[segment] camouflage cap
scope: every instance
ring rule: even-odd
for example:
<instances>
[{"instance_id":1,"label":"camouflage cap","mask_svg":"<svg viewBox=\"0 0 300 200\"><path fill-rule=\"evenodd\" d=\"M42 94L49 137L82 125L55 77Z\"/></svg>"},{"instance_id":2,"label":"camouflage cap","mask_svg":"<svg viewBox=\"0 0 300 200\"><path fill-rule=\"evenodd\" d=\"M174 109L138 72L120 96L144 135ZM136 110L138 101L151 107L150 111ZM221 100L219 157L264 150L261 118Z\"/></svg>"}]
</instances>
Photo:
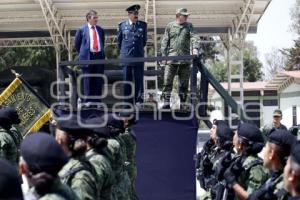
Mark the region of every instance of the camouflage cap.
<instances>
[{"instance_id":1,"label":"camouflage cap","mask_svg":"<svg viewBox=\"0 0 300 200\"><path fill-rule=\"evenodd\" d=\"M176 14L179 14L184 16L188 16L191 14L189 13L188 12L186 8L179 8L178 10L177 8Z\"/></svg>"},{"instance_id":2,"label":"camouflage cap","mask_svg":"<svg viewBox=\"0 0 300 200\"><path fill-rule=\"evenodd\" d=\"M276 109L275 111L274 109L273 116L277 116L282 117L282 111L280 109Z\"/></svg>"}]
</instances>

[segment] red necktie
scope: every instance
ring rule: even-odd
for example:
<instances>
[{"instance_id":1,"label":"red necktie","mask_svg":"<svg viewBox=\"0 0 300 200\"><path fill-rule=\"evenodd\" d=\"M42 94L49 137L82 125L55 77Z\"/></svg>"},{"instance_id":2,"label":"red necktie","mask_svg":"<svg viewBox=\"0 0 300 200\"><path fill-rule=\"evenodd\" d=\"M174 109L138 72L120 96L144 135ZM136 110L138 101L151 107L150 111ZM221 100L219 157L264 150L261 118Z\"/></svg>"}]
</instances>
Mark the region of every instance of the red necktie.
<instances>
[{"instance_id":1,"label":"red necktie","mask_svg":"<svg viewBox=\"0 0 300 200\"><path fill-rule=\"evenodd\" d=\"M98 44L97 33L95 27L96 26L92 26L93 32L93 49L96 51L98 51Z\"/></svg>"}]
</instances>

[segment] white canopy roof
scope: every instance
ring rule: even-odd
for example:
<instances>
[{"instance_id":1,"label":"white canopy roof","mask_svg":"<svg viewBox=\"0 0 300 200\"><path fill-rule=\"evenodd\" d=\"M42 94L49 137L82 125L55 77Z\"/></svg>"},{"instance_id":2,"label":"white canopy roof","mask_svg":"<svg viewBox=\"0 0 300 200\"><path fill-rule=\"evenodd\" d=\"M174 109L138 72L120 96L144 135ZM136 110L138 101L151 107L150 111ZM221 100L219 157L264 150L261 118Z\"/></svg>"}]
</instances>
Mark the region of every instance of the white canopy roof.
<instances>
[{"instance_id":1,"label":"white canopy roof","mask_svg":"<svg viewBox=\"0 0 300 200\"><path fill-rule=\"evenodd\" d=\"M115 30L119 22L127 17L125 10L129 5L136 4L141 4L140 18L145 20L147 1L135 0L128 1L120 0L0 0L0 32L38 31L49 31L43 11L40 2L48 2L57 20L62 20L66 30L76 30L81 24L85 23L85 15L89 9L93 9L97 11L99 16L99 24L106 29ZM184 7L191 13L190 20L195 26L204 32L216 33L223 32L228 28L233 27L234 20L239 21L243 16L245 7L249 2L249 6L253 5L253 11L248 14L246 12L247 17L251 17L250 24L250 30L254 30L265 10L268 6L271 0L156 0L155 5L156 27L159 33L165 27L167 23L173 20L175 16L175 12L177 8ZM148 14L151 14L149 9ZM5 36L2 34L2 38Z\"/></svg>"}]
</instances>

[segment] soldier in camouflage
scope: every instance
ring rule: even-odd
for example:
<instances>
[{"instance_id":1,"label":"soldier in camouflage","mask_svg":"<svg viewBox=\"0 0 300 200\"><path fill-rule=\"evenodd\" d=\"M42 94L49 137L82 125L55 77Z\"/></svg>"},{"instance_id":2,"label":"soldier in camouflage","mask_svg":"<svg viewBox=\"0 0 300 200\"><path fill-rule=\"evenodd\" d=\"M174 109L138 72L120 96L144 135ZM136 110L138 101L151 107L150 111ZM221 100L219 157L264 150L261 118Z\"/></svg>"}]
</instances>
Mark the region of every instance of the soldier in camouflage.
<instances>
[{"instance_id":1,"label":"soldier in camouflage","mask_svg":"<svg viewBox=\"0 0 300 200\"><path fill-rule=\"evenodd\" d=\"M261 132L258 127L252 124L248 123L244 123L239 125L237 130L234 136L233 141L234 147L238 155L234 159L230 166L226 170L224 174L224 178L226 182L228 189L232 189L235 193L235 199L248 199L249 195L259 188L268 178L267 170L263 166L263 162L261 158L259 158L257 154L261 151L264 145L264 139Z\"/></svg>"},{"instance_id":2,"label":"soldier in camouflage","mask_svg":"<svg viewBox=\"0 0 300 200\"><path fill-rule=\"evenodd\" d=\"M52 136L48 134L40 132L41 133L33 133L27 136L24 140L21 145L21 159L19 165L20 172L25 175L30 187L30 191L25 195L25 200L68 200L72 199L76 200L79 199L76 195L71 188L61 182L58 176L59 170L68 162L68 158L62 149Z\"/></svg>"},{"instance_id":3,"label":"soldier in camouflage","mask_svg":"<svg viewBox=\"0 0 300 200\"><path fill-rule=\"evenodd\" d=\"M300 200L300 187L299 189L300 181L300 143L298 140L298 142L294 144L292 148L291 153L287 161L287 163L284 169L284 185L285 189L289 192L290 196L289 196L288 200Z\"/></svg>"},{"instance_id":4,"label":"soldier in camouflage","mask_svg":"<svg viewBox=\"0 0 300 200\"><path fill-rule=\"evenodd\" d=\"M217 147L214 155L211 159L211 171L210 176L205 178L211 180L206 184L208 189L204 195L201 199L206 200L213 199L217 200L222 198L218 197L223 194L225 190L225 184L223 180L223 176L226 169L230 165L231 159L234 155L232 142L234 133L233 132L225 121L221 120L214 121L214 126L216 126L216 143ZM226 197L230 200L229 196ZM233 196L232 194L229 195Z\"/></svg>"},{"instance_id":5,"label":"soldier in camouflage","mask_svg":"<svg viewBox=\"0 0 300 200\"><path fill-rule=\"evenodd\" d=\"M272 131L280 129L287 130L286 126L282 124L281 125L282 115L282 111L278 109L276 109L275 111L274 109L273 116L273 122L272 124L268 124L263 127L262 128L262 132L264 137L266 138L271 131L272 133Z\"/></svg>"},{"instance_id":6,"label":"soldier in camouflage","mask_svg":"<svg viewBox=\"0 0 300 200\"><path fill-rule=\"evenodd\" d=\"M196 155L196 177L200 184L200 187L205 190L209 190L209 186L210 176L212 173L211 166L212 168L212 160L215 156L217 148L216 141L216 133L217 127L215 123L217 121L215 120L213 125L210 131L210 137L208 141L206 141L201 152Z\"/></svg>"},{"instance_id":7,"label":"soldier in camouflage","mask_svg":"<svg viewBox=\"0 0 300 200\"><path fill-rule=\"evenodd\" d=\"M137 175L137 169L135 160L136 150L136 136L133 130L132 129L132 125L136 123L133 114L131 117L130 113L120 113L121 117L123 118L125 131L124 133L120 135L124 143L126 151L126 159L125 168L130 179L130 186L129 191L130 199L133 200L138 199L136 194L135 187L135 182Z\"/></svg>"},{"instance_id":8,"label":"soldier in camouflage","mask_svg":"<svg viewBox=\"0 0 300 200\"><path fill-rule=\"evenodd\" d=\"M284 188L283 175L283 170L287 159L290 154L291 148L296 142L296 138L292 134L285 130L276 130L269 134L266 145L265 145L263 161L264 159L264 166L269 169L271 177L258 189L251 194L248 199L251 200L259 200L257 199L264 200L287 200L288 197L287 192Z\"/></svg>"},{"instance_id":9,"label":"soldier in camouflage","mask_svg":"<svg viewBox=\"0 0 300 200\"><path fill-rule=\"evenodd\" d=\"M0 157L9 161L14 165L17 166L18 162L18 157L19 153L18 152L17 143L16 139L11 131L12 127L12 120L9 116L10 108L1 108L0 111Z\"/></svg>"},{"instance_id":10,"label":"soldier in camouflage","mask_svg":"<svg viewBox=\"0 0 300 200\"><path fill-rule=\"evenodd\" d=\"M70 120L64 120L58 121L56 131L56 139L70 159L64 166L59 173L59 176L62 182L62 183L66 184L72 188L80 199L87 200L91 200L98 199L100 195L99 194L97 188L97 174L95 169L85 156L85 153L87 149L87 136L91 134L91 130L82 128L79 124L76 116L71 116Z\"/></svg>"},{"instance_id":11,"label":"soldier in camouflage","mask_svg":"<svg viewBox=\"0 0 300 200\"><path fill-rule=\"evenodd\" d=\"M110 138L108 139L108 143L106 151L107 151L107 155L110 155L112 166L115 176L115 181L116 183L114 189L113 189L116 196L118 200L131 200L129 192L130 184L130 179L126 170L126 145L121 135L125 130L123 120L118 119L112 114L108 115L107 116L107 127L109 127L110 131Z\"/></svg>"},{"instance_id":12,"label":"soldier in camouflage","mask_svg":"<svg viewBox=\"0 0 300 200\"><path fill-rule=\"evenodd\" d=\"M102 118L97 117L89 119L87 123L93 126L92 130L94 135L90 135L88 139L88 150L86 153L87 158L94 167L97 173L98 177L98 184L97 188L100 193L100 200L114 200L112 193L113 192L114 178L112 169L111 164L109 160L105 155L104 150L107 146L107 139L109 136L109 131L107 127L100 127L94 126L102 123Z\"/></svg>"},{"instance_id":13,"label":"soldier in camouflage","mask_svg":"<svg viewBox=\"0 0 300 200\"><path fill-rule=\"evenodd\" d=\"M193 49L193 53L197 55L199 43L198 45L199 40L196 36L194 32L193 25L187 21L189 14L185 8L179 8L176 13L176 21L171 22L167 25L161 44L161 50L162 56L177 56L190 55L190 50ZM174 76L178 75L179 81L179 94L181 103L185 103L186 99L187 99L188 89L190 70L190 61L173 61L166 64L164 75L164 84L162 96L164 100L164 104L163 109L170 109L170 97L173 85ZM192 48L190 47L192 42Z\"/></svg>"}]
</instances>

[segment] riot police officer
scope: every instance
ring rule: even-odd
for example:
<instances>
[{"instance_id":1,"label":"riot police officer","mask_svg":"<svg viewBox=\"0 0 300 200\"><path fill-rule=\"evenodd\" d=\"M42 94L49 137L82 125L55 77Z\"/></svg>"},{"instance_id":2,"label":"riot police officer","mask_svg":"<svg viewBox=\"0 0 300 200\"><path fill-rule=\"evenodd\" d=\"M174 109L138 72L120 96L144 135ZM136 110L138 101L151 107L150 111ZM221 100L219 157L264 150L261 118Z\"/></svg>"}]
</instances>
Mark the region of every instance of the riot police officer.
<instances>
[{"instance_id":1,"label":"riot police officer","mask_svg":"<svg viewBox=\"0 0 300 200\"><path fill-rule=\"evenodd\" d=\"M120 58L129 58L144 57L144 47L146 46L147 38L147 23L143 21L138 20L138 16L140 7L140 5L132 5L126 9L129 19L119 23L118 28L117 34L118 40L118 47L120 50ZM123 71L124 81L134 82L135 87L133 92L130 84L124 83L124 97L126 98L126 102L139 104L143 102L144 84L143 86L144 67L144 63L126 63L123 67ZM128 96L133 93L134 95L134 99L132 99Z\"/></svg>"}]
</instances>

